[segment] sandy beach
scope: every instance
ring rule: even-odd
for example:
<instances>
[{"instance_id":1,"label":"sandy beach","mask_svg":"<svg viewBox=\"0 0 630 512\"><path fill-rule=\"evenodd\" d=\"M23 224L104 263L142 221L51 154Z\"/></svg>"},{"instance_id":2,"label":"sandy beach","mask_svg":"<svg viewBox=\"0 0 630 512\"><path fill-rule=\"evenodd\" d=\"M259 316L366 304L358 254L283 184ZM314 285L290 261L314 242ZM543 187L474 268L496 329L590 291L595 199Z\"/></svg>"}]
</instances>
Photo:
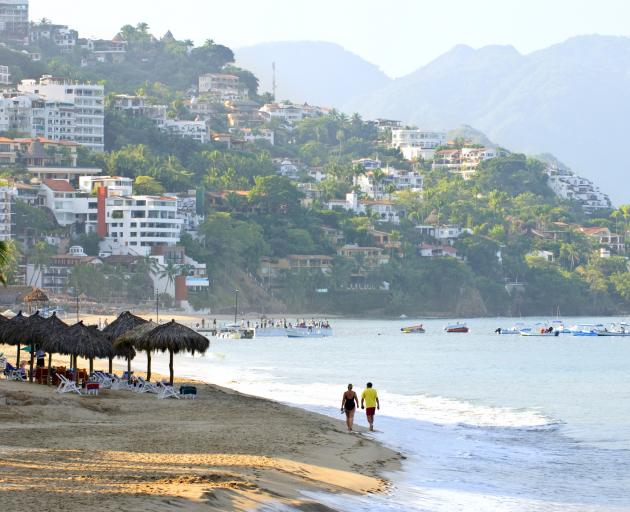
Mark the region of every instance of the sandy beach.
<instances>
[{"instance_id":1,"label":"sandy beach","mask_svg":"<svg viewBox=\"0 0 630 512\"><path fill-rule=\"evenodd\" d=\"M266 503L274 502L294 506L297 510L324 511L330 508L305 498L301 490L352 493L376 493L387 489L382 473L399 469L400 455L357 433L347 434L343 423L326 417L215 386L198 383L198 400L158 400L155 395L108 390L97 396L59 395L50 387L34 384L0 381L0 502L8 509L33 508L40 511L131 510L253 510ZM0 346L0 350L14 360L15 347Z\"/></svg>"}]
</instances>

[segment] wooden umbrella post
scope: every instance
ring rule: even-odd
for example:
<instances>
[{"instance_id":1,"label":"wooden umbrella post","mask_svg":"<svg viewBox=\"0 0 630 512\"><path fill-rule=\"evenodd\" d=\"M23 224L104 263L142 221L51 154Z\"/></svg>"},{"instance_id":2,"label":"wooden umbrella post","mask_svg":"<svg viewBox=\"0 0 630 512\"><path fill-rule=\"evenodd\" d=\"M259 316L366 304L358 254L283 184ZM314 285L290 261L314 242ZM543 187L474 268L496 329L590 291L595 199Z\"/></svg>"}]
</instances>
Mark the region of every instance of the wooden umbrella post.
<instances>
[{"instance_id":1,"label":"wooden umbrella post","mask_svg":"<svg viewBox=\"0 0 630 512\"><path fill-rule=\"evenodd\" d=\"M20 366L20 347L21 349L19 342L17 345L16 366L18 370Z\"/></svg>"},{"instance_id":2,"label":"wooden umbrella post","mask_svg":"<svg viewBox=\"0 0 630 512\"><path fill-rule=\"evenodd\" d=\"M147 352L147 375L146 380L150 382L151 378L151 353L148 349Z\"/></svg>"},{"instance_id":3,"label":"wooden umbrella post","mask_svg":"<svg viewBox=\"0 0 630 512\"><path fill-rule=\"evenodd\" d=\"M33 382L34 372L34 346L31 342L30 348L30 352L29 371L30 369L29 376L29 382L31 383Z\"/></svg>"},{"instance_id":4,"label":"wooden umbrella post","mask_svg":"<svg viewBox=\"0 0 630 512\"><path fill-rule=\"evenodd\" d=\"M94 358L91 357L89 360L89 373L91 376L93 372L94 362Z\"/></svg>"},{"instance_id":5,"label":"wooden umbrella post","mask_svg":"<svg viewBox=\"0 0 630 512\"><path fill-rule=\"evenodd\" d=\"M170 385L172 386L174 381L174 377L173 360L173 350L169 348L169 363L170 381Z\"/></svg>"},{"instance_id":6,"label":"wooden umbrella post","mask_svg":"<svg viewBox=\"0 0 630 512\"><path fill-rule=\"evenodd\" d=\"M109 365L108 369L110 375L111 374L113 373L113 357L109 357Z\"/></svg>"},{"instance_id":7,"label":"wooden umbrella post","mask_svg":"<svg viewBox=\"0 0 630 512\"><path fill-rule=\"evenodd\" d=\"M127 368L128 382L130 385L132 381L131 378L131 358L129 357L127 357Z\"/></svg>"},{"instance_id":8,"label":"wooden umbrella post","mask_svg":"<svg viewBox=\"0 0 630 512\"><path fill-rule=\"evenodd\" d=\"M48 367L47 380L47 384L50 385L52 384L52 354L50 351L48 354Z\"/></svg>"}]
</instances>

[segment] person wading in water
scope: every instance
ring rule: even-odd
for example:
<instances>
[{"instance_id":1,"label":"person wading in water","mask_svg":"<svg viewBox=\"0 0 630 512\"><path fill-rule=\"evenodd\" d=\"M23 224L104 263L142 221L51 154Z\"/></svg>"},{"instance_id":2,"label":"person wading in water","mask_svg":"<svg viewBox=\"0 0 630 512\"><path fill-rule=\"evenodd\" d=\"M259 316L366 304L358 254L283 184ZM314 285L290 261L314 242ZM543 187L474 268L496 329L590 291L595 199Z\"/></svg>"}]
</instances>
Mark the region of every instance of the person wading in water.
<instances>
[{"instance_id":1,"label":"person wading in water","mask_svg":"<svg viewBox=\"0 0 630 512\"><path fill-rule=\"evenodd\" d=\"M357 394L353 390L353 385L348 383L347 391L345 391L342 398L341 410L342 414L344 411L346 415L346 422L348 431L352 431L355 412L359 405Z\"/></svg>"}]
</instances>

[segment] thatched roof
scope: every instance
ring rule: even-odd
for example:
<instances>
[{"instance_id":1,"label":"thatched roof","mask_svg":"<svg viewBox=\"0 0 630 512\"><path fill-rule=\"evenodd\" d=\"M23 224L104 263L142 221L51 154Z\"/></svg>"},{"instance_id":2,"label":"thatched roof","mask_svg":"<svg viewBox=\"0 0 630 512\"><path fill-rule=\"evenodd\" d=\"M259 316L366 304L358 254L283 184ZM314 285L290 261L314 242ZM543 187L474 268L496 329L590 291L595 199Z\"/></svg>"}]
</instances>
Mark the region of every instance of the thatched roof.
<instances>
[{"instance_id":1,"label":"thatched roof","mask_svg":"<svg viewBox=\"0 0 630 512\"><path fill-rule=\"evenodd\" d=\"M50 317L46 318L41 322L30 328L28 334L32 341L47 352L58 352L57 347L63 347L68 341L68 336L69 326L61 320L53 313Z\"/></svg>"},{"instance_id":2,"label":"thatched roof","mask_svg":"<svg viewBox=\"0 0 630 512\"><path fill-rule=\"evenodd\" d=\"M133 349L138 341L153 330L158 327L158 324L152 321L148 321L128 331L121 336L115 339L113 343L116 350L124 350Z\"/></svg>"},{"instance_id":3,"label":"thatched roof","mask_svg":"<svg viewBox=\"0 0 630 512\"><path fill-rule=\"evenodd\" d=\"M2 315L0 315L0 323L3 323L9 320L10 319Z\"/></svg>"},{"instance_id":4,"label":"thatched roof","mask_svg":"<svg viewBox=\"0 0 630 512\"><path fill-rule=\"evenodd\" d=\"M39 315L39 311L30 316L23 316L21 310L16 316L5 322L0 323L0 343L12 345L25 344L31 343L30 334L31 329L37 324L45 320Z\"/></svg>"},{"instance_id":5,"label":"thatched roof","mask_svg":"<svg viewBox=\"0 0 630 512\"><path fill-rule=\"evenodd\" d=\"M138 326L147 323L147 320L132 314L128 310L119 315L117 319L103 329L102 334L112 341Z\"/></svg>"},{"instance_id":6,"label":"thatched roof","mask_svg":"<svg viewBox=\"0 0 630 512\"><path fill-rule=\"evenodd\" d=\"M198 352L205 352L209 346L209 341L206 337L183 325L172 320L169 322L159 326L145 334L144 336L136 341L134 345L137 349L152 351L170 351L177 353L181 351Z\"/></svg>"},{"instance_id":7,"label":"thatched roof","mask_svg":"<svg viewBox=\"0 0 630 512\"><path fill-rule=\"evenodd\" d=\"M76 355L87 358L104 358L116 356L111 343L96 327L92 328L85 326L81 321L69 327L67 335L60 339L60 344L56 348L55 352Z\"/></svg>"},{"instance_id":8,"label":"thatched roof","mask_svg":"<svg viewBox=\"0 0 630 512\"><path fill-rule=\"evenodd\" d=\"M48 302L49 300L48 296L39 288L33 288L33 290L23 296L21 300L24 302Z\"/></svg>"}]
</instances>

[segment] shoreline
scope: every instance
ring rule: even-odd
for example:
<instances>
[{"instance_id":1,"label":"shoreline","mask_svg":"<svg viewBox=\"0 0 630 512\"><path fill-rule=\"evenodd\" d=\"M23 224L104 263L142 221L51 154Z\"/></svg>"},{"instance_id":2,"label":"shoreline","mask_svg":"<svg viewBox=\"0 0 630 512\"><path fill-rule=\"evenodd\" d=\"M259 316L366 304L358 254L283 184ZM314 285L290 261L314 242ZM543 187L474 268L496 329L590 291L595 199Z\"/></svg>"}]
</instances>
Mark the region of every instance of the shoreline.
<instances>
[{"instance_id":1,"label":"shoreline","mask_svg":"<svg viewBox=\"0 0 630 512\"><path fill-rule=\"evenodd\" d=\"M306 510L327 511L332 509L305 497L303 491L342 493L379 493L390 486L382 473L400 470L402 455L359 433L348 434L342 421L270 400L194 380L199 392L198 400L158 400L154 395L109 390L94 398L55 394L52 386L0 381L0 465L3 477L0 481L0 497L7 507L14 508L26 503L41 509L84 510L97 506L101 510L248 510L264 504L278 503ZM15 359L15 347L0 346L11 362ZM55 363L64 364L65 358L54 357ZM100 360L95 368L107 366ZM190 379L175 379L180 383Z\"/></svg>"}]
</instances>

